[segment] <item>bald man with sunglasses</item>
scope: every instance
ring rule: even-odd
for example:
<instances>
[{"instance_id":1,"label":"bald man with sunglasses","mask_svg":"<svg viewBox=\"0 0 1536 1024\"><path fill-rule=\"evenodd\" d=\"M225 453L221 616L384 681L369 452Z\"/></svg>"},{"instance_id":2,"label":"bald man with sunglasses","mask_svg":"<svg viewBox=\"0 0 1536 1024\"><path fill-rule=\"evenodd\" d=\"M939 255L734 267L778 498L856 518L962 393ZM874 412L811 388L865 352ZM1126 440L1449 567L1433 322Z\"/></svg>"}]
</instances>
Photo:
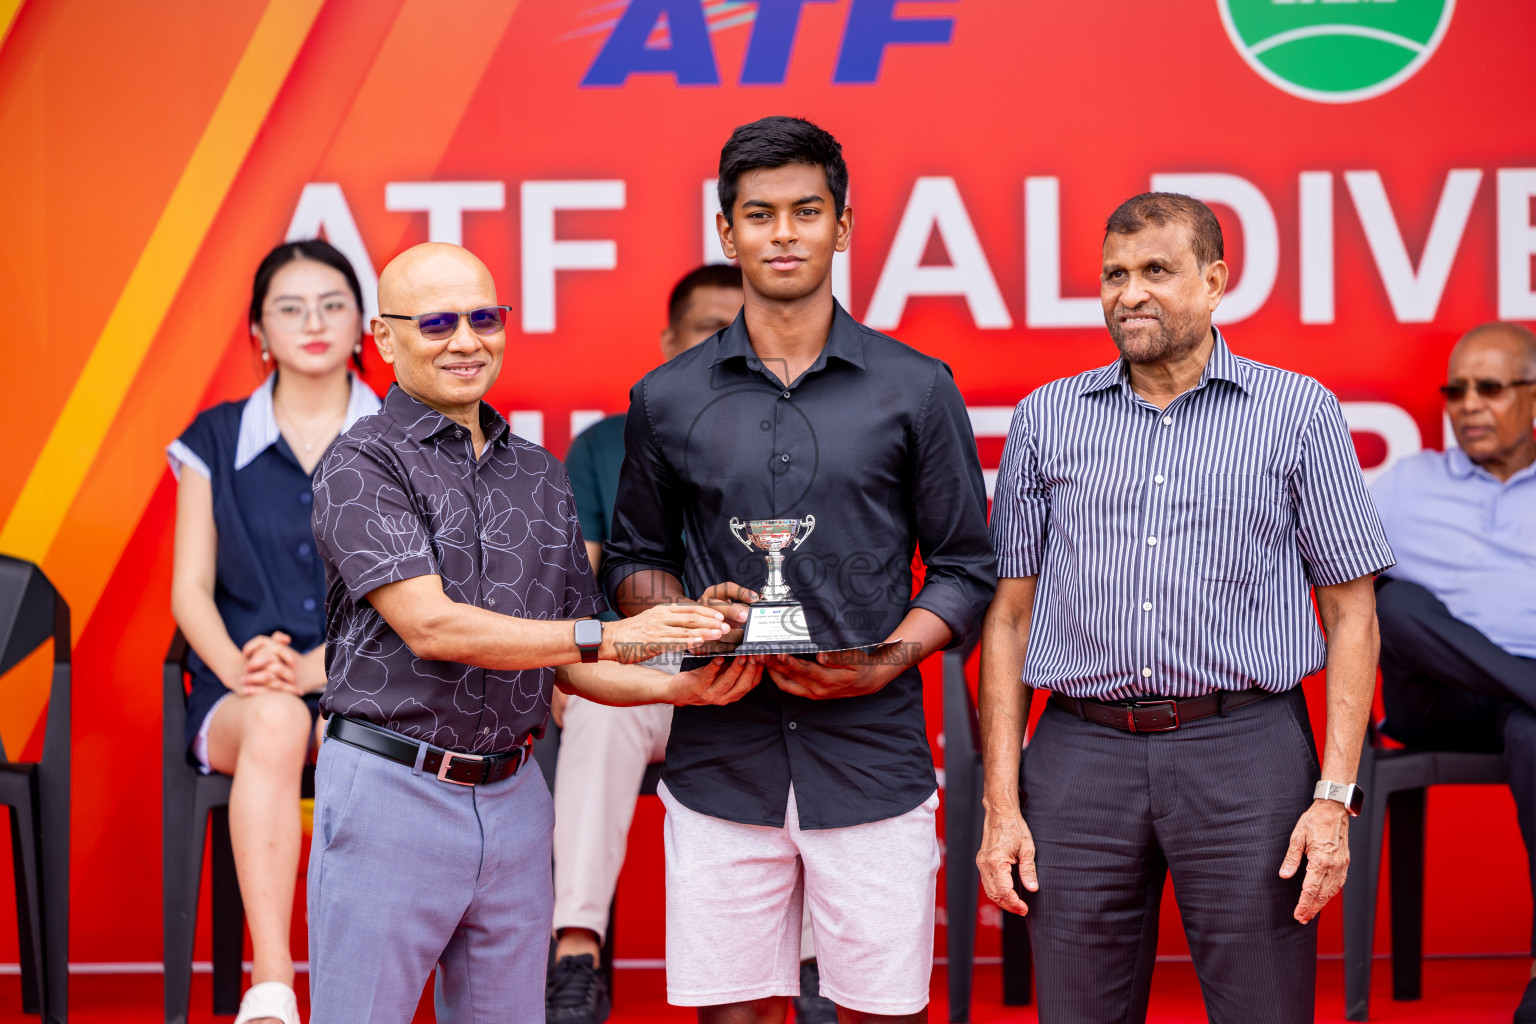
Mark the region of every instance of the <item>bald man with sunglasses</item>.
<instances>
[{"instance_id":1,"label":"bald man with sunglasses","mask_svg":"<svg viewBox=\"0 0 1536 1024\"><path fill-rule=\"evenodd\" d=\"M1447 384L1441 388L1455 440L1444 452L1425 451L1397 463L1372 488L1397 563L1378 583L1384 730L1414 748L1503 751L1536 889L1536 433L1536 335L1520 324L1496 323L1473 329L1458 342L1450 356ZM1536 967L1513 1020L1518 1024L1536 1024Z\"/></svg>"},{"instance_id":2,"label":"bald man with sunglasses","mask_svg":"<svg viewBox=\"0 0 1536 1024\"><path fill-rule=\"evenodd\" d=\"M412 1019L427 979L436 970L436 1020L466 1023L544 1022L544 973L552 912L550 794L537 770L525 770L533 738L543 733L553 686L610 705L730 703L757 685L761 666L715 659L695 671L670 675L634 664L664 650L685 650L725 633L722 614L690 603L671 604L615 623L591 619L605 608L590 567L565 470L546 450L515 435L483 398L498 376L505 347L505 314L486 266L458 245L430 244L409 249L384 269L379 288L380 316L371 322L376 346L397 377L378 414L358 420L326 452L315 480L312 521L327 580L326 735L317 763L315 828L308 878L312 1018L325 1024L404 1024Z\"/></svg>"}]
</instances>

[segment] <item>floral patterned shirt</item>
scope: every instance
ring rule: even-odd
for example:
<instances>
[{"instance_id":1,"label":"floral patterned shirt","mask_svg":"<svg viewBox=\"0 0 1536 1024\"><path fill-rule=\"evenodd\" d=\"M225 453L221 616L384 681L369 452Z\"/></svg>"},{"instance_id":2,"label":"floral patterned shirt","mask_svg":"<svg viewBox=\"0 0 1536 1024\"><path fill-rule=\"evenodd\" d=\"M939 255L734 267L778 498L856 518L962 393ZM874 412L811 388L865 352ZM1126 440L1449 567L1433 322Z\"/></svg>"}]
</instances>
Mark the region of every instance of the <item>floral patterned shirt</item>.
<instances>
[{"instance_id":1,"label":"floral patterned shirt","mask_svg":"<svg viewBox=\"0 0 1536 1024\"><path fill-rule=\"evenodd\" d=\"M393 385L378 414L361 419L332 445L319 466L314 485L313 526L326 577L327 685L322 711L361 719L446 749L482 754L511 751L531 734L543 733L555 670L494 671L468 664L418 659L366 598L381 585L424 575L438 575L450 599L511 616L542 620L584 618L605 610L589 564L566 472L548 451L511 433L506 421L484 402L479 409L486 443L477 461L468 431Z\"/></svg>"}]
</instances>

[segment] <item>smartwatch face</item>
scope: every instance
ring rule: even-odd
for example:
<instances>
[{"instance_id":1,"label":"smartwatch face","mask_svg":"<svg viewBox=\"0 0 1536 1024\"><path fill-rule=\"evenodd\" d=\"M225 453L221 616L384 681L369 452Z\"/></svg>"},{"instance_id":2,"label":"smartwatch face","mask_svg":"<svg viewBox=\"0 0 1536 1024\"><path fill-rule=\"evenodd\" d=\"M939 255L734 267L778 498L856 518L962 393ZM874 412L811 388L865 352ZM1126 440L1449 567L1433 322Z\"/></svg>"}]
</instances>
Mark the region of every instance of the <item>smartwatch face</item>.
<instances>
[{"instance_id":1,"label":"smartwatch face","mask_svg":"<svg viewBox=\"0 0 1536 1024\"><path fill-rule=\"evenodd\" d=\"M601 644L603 633L602 623L598 620L588 619L575 621L575 642L578 647L594 647Z\"/></svg>"}]
</instances>

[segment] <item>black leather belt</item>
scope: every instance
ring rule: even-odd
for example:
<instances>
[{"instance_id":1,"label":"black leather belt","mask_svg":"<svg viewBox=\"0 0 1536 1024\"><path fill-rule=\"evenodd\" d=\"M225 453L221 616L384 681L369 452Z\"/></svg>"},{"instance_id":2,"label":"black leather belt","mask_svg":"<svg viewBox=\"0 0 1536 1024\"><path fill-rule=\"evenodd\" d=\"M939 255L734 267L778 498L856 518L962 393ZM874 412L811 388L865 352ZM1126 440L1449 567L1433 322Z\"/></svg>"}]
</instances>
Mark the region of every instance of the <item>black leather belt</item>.
<instances>
[{"instance_id":1,"label":"black leather belt","mask_svg":"<svg viewBox=\"0 0 1536 1024\"><path fill-rule=\"evenodd\" d=\"M360 720L334 715L329 720L326 731L328 737L435 776L439 781L468 786L494 782L515 775L529 758L532 748L531 738L513 751L488 755L478 755L445 750L409 739L397 733Z\"/></svg>"},{"instance_id":2,"label":"black leather belt","mask_svg":"<svg viewBox=\"0 0 1536 1024\"><path fill-rule=\"evenodd\" d=\"M1084 720L1133 733L1160 732L1176 730L1183 724L1203 718L1226 713L1273 696L1272 692L1256 687L1241 691L1220 691L1192 698L1138 700L1110 702L1074 698L1054 691L1050 697L1052 703Z\"/></svg>"}]
</instances>

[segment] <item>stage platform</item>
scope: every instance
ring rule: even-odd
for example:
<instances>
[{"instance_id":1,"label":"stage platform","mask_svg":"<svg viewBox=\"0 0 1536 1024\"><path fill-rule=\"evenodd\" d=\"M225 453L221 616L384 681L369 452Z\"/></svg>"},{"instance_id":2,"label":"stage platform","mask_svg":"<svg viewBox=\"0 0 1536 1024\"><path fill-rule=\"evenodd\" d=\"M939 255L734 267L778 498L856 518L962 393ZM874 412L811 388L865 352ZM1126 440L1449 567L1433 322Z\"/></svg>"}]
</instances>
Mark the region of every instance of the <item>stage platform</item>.
<instances>
[{"instance_id":1,"label":"stage platform","mask_svg":"<svg viewBox=\"0 0 1536 1024\"><path fill-rule=\"evenodd\" d=\"M1527 978L1528 960L1510 958L1435 960L1425 962L1423 999L1416 1002L1394 1002L1390 997L1390 964L1381 961L1373 975L1372 1021L1433 1024L1508 1024ZM71 981L71 1021L80 1024L155 1024L163 1019L159 975L75 975ZM691 1024L694 1012L669 1006L665 1001L663 972L658 969L623 969L617 974L615 1010L609 1024ZM1174 961L1157 965L1150 1021L1156 1024L1194 1024L1205 1020L1197 983L1190 963ZM1032 1008L1001 1006L999 968L995 966L977 967L973 1022L1035 1022L1037 1016ZM1317 1022L1343 1022L1342 965L1337 959L1320 963ZM13 976L0 979L0 1024L38 1021L21 1013L19 980ZM209 1011L209 975L196 975L190 1024L231 1021L231 1017L214 1017ZM948 1019L945 992L946 969L935 968L930 1022L942 1024ZM415 1019L418 1024L434 1021L430 997L425 997ZM302 975L299 987L301 1009L307 1002Z\"/></svg>"}]
</instances>

